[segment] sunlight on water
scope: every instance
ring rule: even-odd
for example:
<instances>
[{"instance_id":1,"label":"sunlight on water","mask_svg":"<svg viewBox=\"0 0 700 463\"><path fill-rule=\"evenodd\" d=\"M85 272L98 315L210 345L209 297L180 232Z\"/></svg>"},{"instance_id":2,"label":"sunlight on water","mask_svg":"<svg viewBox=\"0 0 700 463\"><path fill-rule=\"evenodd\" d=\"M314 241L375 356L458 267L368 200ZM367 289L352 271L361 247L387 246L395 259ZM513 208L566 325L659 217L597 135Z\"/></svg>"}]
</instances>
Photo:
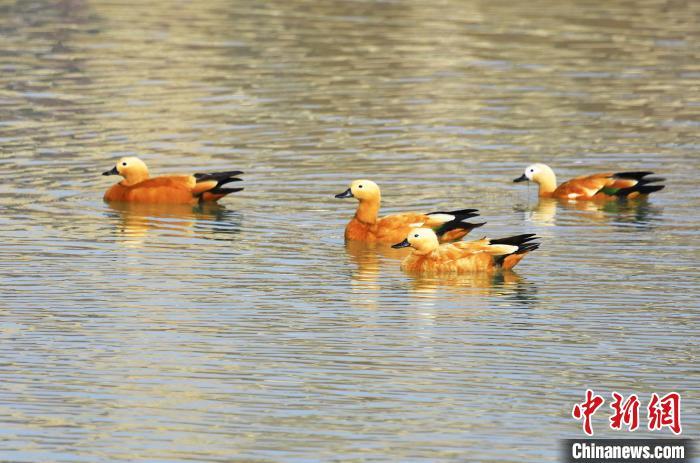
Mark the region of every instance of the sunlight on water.
<instances>
[{"instance_id":1,"label":"sunlight on water","mask_svg":"<svg viewBox=\"0 0 700 463\"><path fill-rule=\"evenodd\" d=\"M570 410L587 386L641 395L676 390L684 396L684 432L698 434L698 280L699 70L698 2L507 2L503 1L381 2L134 2L81 0L0 2L0 147L0 286L0 372L0 458L4 461L557 461L560 438L581 436ZM472 233L475 237L537 232L543 245L510 273L443 278L407 276L398 267L405 250L343 244L343 230L357 203L332 198L356 178L373 178L382 188L384 213L478 208L486 225ZM99 175L123 155L140 155L154 174L242 169L245 190L206 208L104 205L101 196L115 178ZM535 188L512 183L527 164L539 161L553 165L560 180L595 171L652 170L667 178L667 189L647 200L602 204L537 201Z\"/></svg>"}]
</instances>

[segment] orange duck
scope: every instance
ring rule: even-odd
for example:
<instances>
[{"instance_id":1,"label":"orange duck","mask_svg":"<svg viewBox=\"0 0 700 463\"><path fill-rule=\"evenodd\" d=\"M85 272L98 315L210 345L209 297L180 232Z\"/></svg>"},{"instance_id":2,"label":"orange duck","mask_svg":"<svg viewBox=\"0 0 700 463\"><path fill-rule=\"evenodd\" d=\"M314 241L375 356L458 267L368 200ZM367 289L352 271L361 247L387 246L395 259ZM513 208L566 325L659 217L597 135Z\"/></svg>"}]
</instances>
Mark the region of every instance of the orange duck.
<instances>
[{"instance_id":1,"label":"orange duck","mask_svg":"<svg viewBox=\"0 0 700 463\"><path fill-rule=\"evenodd\" d=\"M412 247L414 251L402 261L401 267L403 271L427 274L461 274L477 272L493 272L499 270L511 270L529 252L538 248L540 244L531 242L538 238L533 234L518 235L500 239L491 239L485 238L475 241L440 244L437 236L433 230L425 228L417 228L408 233L406 240L391 246L395 248Z\"/></svg>"},{"instance_id":2,"label":"orange duck","mask_svg":"<svg viewBox=\"0 0 700 463\"><path fill-rule=\"evenodd\" d=\"M105 201L172 204L195 204L199 202L217 201L228 194L243 190L243 188L224 188L223 185L242 180L234 177L243 173L239 171L232 171L204 174L198 173L191 175L169 175L150 178L147 166L143 161L136 157L124 157L119 160L114 168L103 173L103 175L121 175L124 179L107 190L104 196Z\"/></svg>"},{"instance_id":3,"label":"orange duck","mask_svg":"<svg viewBox=\"0 0 700 463\"><path fill-rule=\"evenodd\" d=\"M647 177L654 172L635 172L601 173L577 177L563 183L557 187L555 174L551 168L545 164L537 163L527 167L523 175L513 180L514 182L533 181L539 185L539 196L575 200L605 200L619 198L626 198L631 199L664 189L665 185L651 185L651 183L665 181L659 177Z\"/></svg>"},{"instance_id":4,"label":"orange duck","mask_svg":"<svg viewBox=\"0 0 700 463\"><path fill-rule=\"evenodd\" d=\"M355 215L345 228L345 239L359 241L388 244L394 243L405 237L411 229L420 226L431 228L437 233L441 242L449 242L458 240L466 235L473 229L481 226L485 223L469 223L462 220L478 216L476 209L465 209L448 212L418 213L401 213L378 218L381 199L380 189L377 184L369 180L356 180L351 183L350 188L334 197L339 198L355 198L360 202Z\"/></svg>"}]
</instances>

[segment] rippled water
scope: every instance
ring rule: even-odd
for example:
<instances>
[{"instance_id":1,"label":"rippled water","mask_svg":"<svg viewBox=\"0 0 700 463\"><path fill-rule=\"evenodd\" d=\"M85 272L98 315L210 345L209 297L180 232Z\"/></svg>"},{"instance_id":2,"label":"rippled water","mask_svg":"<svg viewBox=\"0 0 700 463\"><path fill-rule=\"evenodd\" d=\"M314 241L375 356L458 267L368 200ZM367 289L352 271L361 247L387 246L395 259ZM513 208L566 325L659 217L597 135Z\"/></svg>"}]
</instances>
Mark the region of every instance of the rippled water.
<instances>
[{"instance_id":1,"label":"rippled water","mask_svg":"<svg viewBox=\"0 0 700 463\"><path fill-rule=\"evenodd\" d=\"M684 436L700 432L698 364L700 154L700 2L507 1L310 2L110 2L69 0L0 2L0 285L0 423L0 458L4 461L557 461L560 438L583 435L569 412L588 386L604 395L679 391L682 395ZM538 233L544 243L511 274L435 280L404 275L396 251L344 245L341 233L356 204L331 197L362 176L382 185L385 212L475 207L489 223L476 234ZM122 155L140 155L156 173L243 169L246 190L208 208L112 207L100 199L114 178L99 176ZM511 183L534 160L550 163L563 179L593 171L649 169L666 176L668 188L645 202L597 205L537 202L534 189ZM593 420L596 435L611 437L603 412Z\"/></svg>"}]
</instances>

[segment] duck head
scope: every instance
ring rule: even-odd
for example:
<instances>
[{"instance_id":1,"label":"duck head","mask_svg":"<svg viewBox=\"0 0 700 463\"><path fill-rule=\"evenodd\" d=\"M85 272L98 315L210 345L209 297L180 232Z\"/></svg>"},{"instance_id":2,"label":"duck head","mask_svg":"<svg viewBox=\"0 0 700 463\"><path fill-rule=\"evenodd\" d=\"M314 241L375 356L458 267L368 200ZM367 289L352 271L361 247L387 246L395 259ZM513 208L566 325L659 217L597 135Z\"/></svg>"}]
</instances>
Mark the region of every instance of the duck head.
<instances>
[{"instance_id":1,"label":"duck head","mask_svg":"<svg viewBox=\"0 0 700 463\"><path fill-rule=\"evenodd\" d=\"M149 174L147 166L143 161L136 157L122 157L111 170L105 172L101 175L121 175L125 180L124 184L131 185L140 182L149 178Z\"/></svg>"},{"instance_id":2,"label":"duck head","mask_svg":"<svg viewBox=\"0 0 700 463\"><path fill-rule=\"evenodd\" d=\"M556 189L556 177L552 169L545 164L540 163L536 163L526 167L523 175L513 180L513 182L533 181L540 186L540 194L545 193L550 193Z\"/></svg>"},{"instance_id":3,"label":"duck head","mask_svg":"<svg viewBox=\"0 0 700 463\"><path fill-rule=\"evenodd\" d=\"M381 198L380 190L377 184L370 180L362 179L353 181L348 189L342 193L335 195L336 198L357 198L360 202L365 201L379 201Z\"/></svg>"},{"instance_id":4,"label":"duck head","mask_svg":"<svg viewBox=\"0 0 700 463\"><path fill-rule=\"evenodd\" d=\"M417 254L427 254L435 250L440 246L438 238L434 231L428 228L415 228L410 232L405 240L392 246L392 248L397 248L410 247L414 248Z\"/></svg>"}]
</instances>

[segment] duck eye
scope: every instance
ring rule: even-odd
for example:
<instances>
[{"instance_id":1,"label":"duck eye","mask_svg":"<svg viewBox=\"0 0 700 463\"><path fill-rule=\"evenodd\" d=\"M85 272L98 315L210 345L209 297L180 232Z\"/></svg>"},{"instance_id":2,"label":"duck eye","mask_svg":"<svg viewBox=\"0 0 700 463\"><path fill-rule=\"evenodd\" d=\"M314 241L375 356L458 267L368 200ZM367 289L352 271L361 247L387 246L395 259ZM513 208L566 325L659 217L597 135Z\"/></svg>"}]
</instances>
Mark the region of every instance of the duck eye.
<instances>
[{"instance_id":1,"label":"duck eye","mask_svg":"<svg viewBox=\"0 0 700 463\"><path fill-rule=\"evenodd\" d=\"M534 169L529 169L530 174L531 173L534 173Z\"/></svg>"},{"instance_id":2,"label":"duck eye","mask_svg":"<svg viewBox=\"0 0 700 463\"><path fill-rule=\"evenodd\" d=\"M122 166L126 166L128 164L126 162L122 162Z\"/></svg>"},{"instance_id":3,"label":"duck eye","mask_svg":"<svg viewBox=\"0 0 700 463\"><path fill-rule=\"evenodd\" d=\"M359 185L358 188L363 188L363 185Z\"/></svg>"},{"instance_id":4,"label":"duck eye","mask_svg":"<svg viewBox=\"0 0 700 463\"><path fill-rule=\"evenodd\" d=\"M420 236L417 234L415 234L414 237L417 238Z\"/></svg>"}]
</instances>

